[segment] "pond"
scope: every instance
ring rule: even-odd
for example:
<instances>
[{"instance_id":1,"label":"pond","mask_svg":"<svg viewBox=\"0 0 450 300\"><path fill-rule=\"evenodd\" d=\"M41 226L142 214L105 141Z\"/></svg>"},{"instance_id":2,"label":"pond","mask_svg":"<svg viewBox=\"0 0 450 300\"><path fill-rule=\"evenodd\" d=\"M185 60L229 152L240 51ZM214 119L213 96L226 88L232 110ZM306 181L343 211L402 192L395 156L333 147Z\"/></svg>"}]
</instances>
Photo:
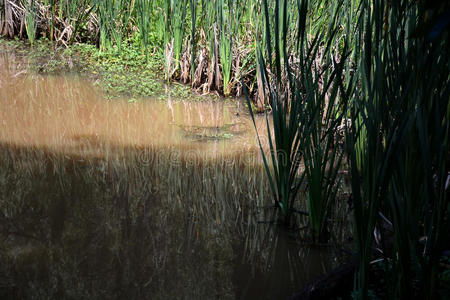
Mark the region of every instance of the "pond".
<instances>
[{"instance_id":1,"label":"pond","mask_svg":"<svg viewBox=\"0 0 450 300\"><path fill-rule=\"evenodd\" d=\"M120 98L108 101L97 88L84 77L77 74L41 75L27 71L27 58L4 48L0 53L0 240L0 298L65 299L123 298L136 299L284 299L293 294L316 277L327 272L342 262L341 253L332 247L311 246L295 239L287 232L272 224L274 219L269 188L266 180L253 125L243 102L224 100L211 101L199 96L198 101ZM265 132L265 117L257 117L259 132Z\"/></svg>"}]
</instances>

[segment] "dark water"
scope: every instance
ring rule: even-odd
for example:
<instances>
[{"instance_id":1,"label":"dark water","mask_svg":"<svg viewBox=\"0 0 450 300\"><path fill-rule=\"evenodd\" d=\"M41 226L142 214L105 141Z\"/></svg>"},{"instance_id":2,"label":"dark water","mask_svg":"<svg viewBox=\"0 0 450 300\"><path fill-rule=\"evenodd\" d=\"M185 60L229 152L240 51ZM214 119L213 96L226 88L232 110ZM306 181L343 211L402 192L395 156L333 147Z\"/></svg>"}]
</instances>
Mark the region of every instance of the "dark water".
<instances>
[{"instance_id":1,"label":"dark water","mask_svg":"<svg viewBox=\"0 0 450 300\"><path fill-rule=\"evenodd\" d=\"M166 102L144 99L135 103L126 98L107 102L88 81L76 76L40 76L26 72L26 58L9 51L1 51L0 59L0 299L283 299L293 294L317 276L325 273L342 261L340 253L329 247L311 247L269 222L277 218L272 215L270 194L256 144L254 131L244 108L235 103L219 102L184 102L176 99ZM264 119L257 122L264 131Z\"/></svg>"}]
</instances>

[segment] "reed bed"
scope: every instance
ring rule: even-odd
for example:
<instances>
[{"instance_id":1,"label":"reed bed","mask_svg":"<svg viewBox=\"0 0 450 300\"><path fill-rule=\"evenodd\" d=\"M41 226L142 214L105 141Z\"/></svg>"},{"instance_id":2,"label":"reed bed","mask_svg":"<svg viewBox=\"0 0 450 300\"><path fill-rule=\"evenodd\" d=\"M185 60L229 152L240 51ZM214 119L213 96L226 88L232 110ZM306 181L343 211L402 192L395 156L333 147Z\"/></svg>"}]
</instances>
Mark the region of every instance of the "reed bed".
<instances>
[{"instance_id":1,"label":"reed bed","mask_svg":"<svg viewBox=\"0 0 450 300\"><path fill-rule=\"evenodd\" d=\"M308 27L315 2L298 1L298 24L290 27L288 2L278 0L273 7L269 1L263 1L266 28L265 51L260 51L259 55L264 92L272 104L272 114L267 116L267 132L269 136L270 152L261 149L275 204L290 224L289 218L297 211L296 194L303 180L307 180L308 212L311 228L315 236L326 238L327 220L334 210L339 171L347 159L351 183L351 203L354 217L355 239L359 261L353 296L358 299L369 299L370 293L390 299L432 299L445 295L446 283L439 279L439 261L446 258L446 237L443 233L448 226L449 207L448 203L449 104L448 25L442 26L450 10L448 4L431 5L424 2L341 1L330 7L329 21L316 24L315 34L311 35ZM287 43L292 31L298 46L290 49ZM341 129L345 136L345 141L339 141L335 135ZM298 169L301 162L305 164L305 170ZM375 275L376 267L382 275ZM383 282L379 278L390 278Z\"/></svg>"},{"instance_id":2,"label":"reed bed","mask_svg":"<svg viewBox=\"0 0 450 300\"><path fill-rule=\"evenodd\" d=\"M261 0L254 0L247 2L228 0L216 0L212 1L196 0L177 1L173 0L142 0L136 1L106 0L78 0L74 1L58 0L27 0L13 1L7 0L0 4L0 35L11 37L27 37L31 43L37 38L45 37L67 46L75 42L96 43L101 50L116 49L120 52L121 48L132 41L139 40L146 55L151 55L156 51L165 56L165 73L168 80L180 80L186 83L190 83L193 88L203 93L217 91L224 95L242 95L244 85L261 112L270 104L263 93L257 50L266 48L264 13ZM314 1L314 10L309 13L314 17L314 22L308 22L308 33L312 34L321 28L328 26L327 21L333 12L324 1ZM290 5L286 17L288 21L294 23L298 22L296 0L286 0ZM294 39L287 38L286 43L278 46L291 48L295 46ZM353 9L359 1L350 1ZM339 36L344 37L343 31ZM271 31L275 30L272 24Z\"/></svg>"}]
</instances>

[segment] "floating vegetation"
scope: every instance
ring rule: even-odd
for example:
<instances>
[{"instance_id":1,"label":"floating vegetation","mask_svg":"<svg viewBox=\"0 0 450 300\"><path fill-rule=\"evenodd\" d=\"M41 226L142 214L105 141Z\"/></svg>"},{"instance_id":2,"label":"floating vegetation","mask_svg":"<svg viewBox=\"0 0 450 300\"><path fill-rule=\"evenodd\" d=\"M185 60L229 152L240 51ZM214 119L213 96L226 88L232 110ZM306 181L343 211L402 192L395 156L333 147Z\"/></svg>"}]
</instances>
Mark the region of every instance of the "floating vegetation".
<instances>
[{"instance_id":1,"label":"floating vegetation","mask_svg":"<svg viewBox=\"0 0 450 300\"><path fill-rule=\"evenodd\" d=\"M239 125L244 125L241 123L236 123L234 124L226 124L222 126L186 126L178 125L181 129L185 137L198 141L218 140L225 139L230 139L236 135L241 135L245 133L245 130L239 130Z\"/></svg>"}]
</instances>

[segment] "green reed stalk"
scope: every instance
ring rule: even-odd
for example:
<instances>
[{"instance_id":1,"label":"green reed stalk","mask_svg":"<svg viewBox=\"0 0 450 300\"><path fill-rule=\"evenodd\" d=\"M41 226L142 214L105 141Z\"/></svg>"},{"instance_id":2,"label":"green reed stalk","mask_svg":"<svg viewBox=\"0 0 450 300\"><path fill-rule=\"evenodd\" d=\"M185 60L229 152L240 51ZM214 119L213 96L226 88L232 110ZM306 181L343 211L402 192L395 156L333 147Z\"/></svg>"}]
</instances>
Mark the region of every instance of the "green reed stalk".
<instances>
[{"instance_id":1,"label":"green reed stalk","mask_svg":"<svg viewBox=\"0 0 450 300\"><path fill-rule=\"evenodd\" d=\"M232 28L233 16L233 4L232 0L228 1L227 5L224 5L224 0L218 0L216 5L218 22L217 23L220 33L219 47L220 51L220 59L222 67L223 83L223 91L225 96L227 96L231 93L230 89L231 71L233 55L233 32Z\"/></svg>"},{"instance_id":2,"label":"green reed stalk","mask_svg":"<svg viewBox=\"0 0 450 300\"><path fill-rule=\"evenodd\" d=\"M350 153L352 185L356 237L355 238L358 249L360 264L358 275L357 288L358 296L362 299L367 299L368 293L369 263L372 256L373 233L381 204L382 199L386 197L388 183L393 172L389 167L392 162L392 152L398 146L399 140L384 144L385 137L377 132L382 126L383 107L382 98L375 91L374 75L380 71L380 63L372 66L371 47L372 35L370 6L367 1L361 10L359 28L365 35L365 56L360 65L361 80L364 87L360 96L356 96L355 101L356 105L352 109L351 117L352 123L351 132L348 138L350 147ZM366 142L361 139L361 132L365 132ZM378 73L375 77L379 79Z\"/></svg>"},{"instance_id":3,"label":"green reed stalk","mask_svg":"<svg viewBox=\"0 0 450 300\"><path fill-rule=\"evenodd\" d=\"M0 34L3 35L3 28L7 25L5 24L6 19L5 17L6 11L5 6L3 2L0 2Z\"/></svg>"},{"instance_id":4,"label":"green reed stalk","mask_svg":"<svg viewBox=\"0 0 450 300\"><path fill-rule=\"evenodd\" d=\"M78 0L70 2L70 9L71 13L68 14L70 22L71 22L74 29L71 37L68 44L72 44L74 41L80 28L85 24L86 20L95 8L95 4L90 0ZM72 17L75 15L77 17Z\"/></svg>"},{"instance_id":5,"label":"green reed stalk","mask_svg":"<svg viewBox=\"0 0 450 300\"><path fill-rule=\"evenodd\" d=\"M364 1L361 7L359 28L363 33L364 43L355 51L361 51L358 74L361 84L360 89L356 90L352 112L352 124L349 138L352 179L352 192L354 206L356 237L360 262L355 295L361 299L368 299L368 288L375 224L390 224L392 233L377 225L384 258L388 298L392 299L409 298L434 299L438 297L437 274L439 258L445 246L445 228L448 224L449 207L446 186L449 145L448 141L450 112L448 101L449 89L448 66L438 62L448 60L448 29L430 26L429 22L440 21L439 8L432 8L436 20L427 20L425 16L428 9L419 2L412 4L408 1L385 3L381 1ZM362 130L365 134L364 147L356 146Z\"/></svg>"},{"instance_id":6,"label":"green reed stalk","mask_svg":"<svg viewBox=\"0 0 450 300\"><path fill-rule=\"evenodd\" d=\"M274 24L272 30L268 2L264 0L263 4L265 21L267 60L260 58L261 71L263 78L264 89L268 90L267 96L272 104L272 129L267 120L267 131L270 150L271 167L263 151L265 167L276 204L280 208L286 223L290 223L298 190L305 175L308 180L310 217L314 233L320 235L328 213L332 207L337 191L336 177L343 156L332 149L334 130L340 123L346 109L346 102L338 100L339 83L343 73L345 58L344 55L329 73L322 72L316 62L320 49L325 53L324 57L331 57L334 34L319 33L310 41L306 33L308 1L299 2L298 14L299 26L298 37L299 53L294 53L299 59L299 68L289 63L287 46L288 27L288 1L276 1L274 8ZM325 70L332 67L330 60L326 59L321 65ZM274 75L273 82L264 66L270 65ZM304 159L306 171L301 175L300 164ZM323 87L318 86L324 81ZM276 57L272 63L271 57Z\"/></svg>"},{"instance_id":7,"label":"green reed stalk","mask_svg":"<svg viewBox=\"0 0 450 300\"><path fill-rule=\"evenodd\" d=\"M195 60L197 53L196 54L197 44L196 36L197 14L197 0L191 0L189 1L191 16L191 45L192 49L191 54L191 70L190 68L191 74L191 83L194 79L194 75L196 67L195 66Z\"/></svg>"},{"instance_id":8,"label":"green reed stalk","mask_svg":"<svg viewBox=\"0 0 450 300\"><path fill-rule=\"evenodd\" d=\"M51 14L50 25L49 39L52 41L54 40L54 19L56 12L56 7L57 5L56 0L50 0L50 2L49 2Z\"/></svg>"},{"instance_id":9,"label":"green reed stalk","mask_svg":"<svg viewBox=\"0 0 450 300\"><path fill-rule=\"evenodd\" d=\"M179 66L180 59L183 49L187 12L187 0L178 1L174 0L163 0L165 15L165 39L164 46L167 47L166 50L171 50L165 52L166 64L166 75L167 81L175 73Z\"/></svg>"},{"instance_id":10,"label":"green reed stalk","mask_svg":"<svg viewBox=\"0 0 450 300\"><path fill-rule=\"evenodd\" d=\"M139 29L142 43L142 46L145 50L146 56L148 60L148 48L150 43L149 39L152 25L151 20L151 16L153 8L153 0L136 0L136 9L138 24Z\"/></svg>"},{"instance_id":11,"label":"green reed stalk","mask_svg":"<svg viewBox=\"0 0 450 300\"><path fill-rule=\"evenodd\" d=\"M171 32L172 24L172 0L162 0L162 1L164 5L164 16L165 32L165 36L164 45L165 45L170 42L171 38L172 30Z\"/></svg>"},{"instance_id":12,"label":"green reed stalk","mask_svg":"<svg viewBox=\"0 0 450 300\"><path fill-rule=\"evenodd\" d=\"M32 46L34 44L36 37L36 10L35 1L33 0L27 0L25 3L26 10L25 15L25 26L28 38Z\"/></svg>"},{"instance_id":13,"label":"green reed stalk","mask_svg":"<svg viewBox=\"0 0 450 300\"><path fill-rule=\"evenodd\" d=\"M202 8L204 23L204 30L209 48L209 62L210 66L208 72L209 72L208 77L209 84L213 84L214 74L217 78L218 74L216 73L217 67L218 54L216 50L216 15L217 10L216 9L216 0L210 1L206 0L202 2Z\"/></svg>"},{"instance_id":14,"label":"green reed stalk","mask_svg":"<svg viewBox=\"0 0 450 300\"><path fill-rule=\"evenodd\" d=\"M161 45L166 45L169 39L164 35L166 35L166 31L165 12L163 3L161 3L161 0L155 0L157 1L153 1L153 12L155 20L155 25L154 23L156 35L157 33L158 42L161 42Z\"/></svg>"},{"instance_id":15,"label":"green reed stalk","mask_svg":"<svg viewBox=\"0 0 450 300\"><path fill-rule=\"evenodd\" d=\"M124 21L128 22L128 19L123 19L124 13L127 8L127 1L123 0L96 0L97 6L97 11L99 19L100 35L100 49L105 50L112 47L115 44L118 48L119 52L121 51L122 41L124 33L124 28L127 24L123 24Z\"/></svg>"},{"instance_id":16,"label":"green reed stalk","mask_svg":"<svg viewBox=\"0 0 450 300\"><path fill-rule=\"evenodd\" d=\"M110 22L112 30L111 31L114 41L118 48L119 54L122 49L122 43L124 36L126 39L127 35L126 28L128 24L131 13L132 5L128 6L129 0L114 0L110 14L111 22Z\"/></svg>"},{"instance_id":17,"label":"green reed stalk","mask_svg":"<svg viewBox=\"0 0 450 300\"><path fill-rule=\"evenodd\" d=\"M102 50L106 50L106 49L111 47L111 39L109 22L108 13L110 9L110 1L106 0L98 0L97 3L97 8L99 20L100 40L100 49Z\"/></svg>"},{"instance_id":18,"label":"green reed stalk","mask_svg":"<svg viewBox=\"0 0 450 300\"><path fill-rule=\"evenodd\" d=\"M274 199L276 207L280 208L286 224L290 224L291 220L292 210L296 194L300 186L301 182L297 177L300 164L301 154L300 145L305 134L303 126L299 126L303 117L303 112L301 104L300 106L301 98L292 100L291 115L288 119L289 109L287 103L282 101L281 94L281 79L283 71L281 69L281 55L286 54L279 52L280 48L278 47L280 39L285 39L287 35L279 36L279 30L275 31L276 51L275 69L271 63L272 69L276 76L275 86L272 85L264 66L267 66L261 53L259 53L259 58L264 88L269 90L266 96L270 98L272 105L273 139L272 136L272 129L269 124L268 116L266 113L267 132L270 151L270 164L265 152L258 133L258 139L262 154L266 172ZM263 0L264 16L265 16L267 57L270 63L272 56L272 41L270 28L271 22L269 14L269 9L267 1ZM248 96L247 100L251 116L256 129L256 125L253 113ZM274 21L276 27L280 26L279 14L277 12ZM287 23L280 24L284 32L287 32ZM278 0L275 5L275 12L280 11ZM293 96L300 95L294 91Z\"/></svg>"},{"instance_id":19,"label":"green reed stalk","mask_svg":"<svg viewBox=\"0 0 450 300\"><path fill-rule=\"evenodd\" d=\"M313 231L313 237L325 242L328 238L328 220L335 208L335 202L339 187L338 172L341 167L344 153L336 144L335 134L347 111L347 99L339 97L339 91L348 54L346 44L340 53L336 41L336 33L339 26L339 16L338 12L342 4L342 2L335 5L334 10L325 30L317 36L319 40L323 38L326 42L312 50L312 59L306 59L307 65L301 63L300 79L306 90L306 106L310 127L303 150L305 166L305 174L308 185L308 205L310 221ZM300 12L306 8L301 6L297 7ZM336 57L340 57L340 63L336 62ZM300 60L304 59L301 51ZM316 69L313 73L308 69ZM319 52L321 52L321 59L319 59Z\"/></svg>"},{"instance_id":20,"label":"green reed stalk","mask_svg":"<svg viewBox=\"0 0 450 300\"><path fill-rule=\"evenodd\" d=\"M172 13L173 23L172 31L174 43L173 48L174 46L174 61L178 64L183 49L183 45L185 32L187 9L187 0L175 0L172 4L173 9Z\"/></svg>"}]
</instances>

